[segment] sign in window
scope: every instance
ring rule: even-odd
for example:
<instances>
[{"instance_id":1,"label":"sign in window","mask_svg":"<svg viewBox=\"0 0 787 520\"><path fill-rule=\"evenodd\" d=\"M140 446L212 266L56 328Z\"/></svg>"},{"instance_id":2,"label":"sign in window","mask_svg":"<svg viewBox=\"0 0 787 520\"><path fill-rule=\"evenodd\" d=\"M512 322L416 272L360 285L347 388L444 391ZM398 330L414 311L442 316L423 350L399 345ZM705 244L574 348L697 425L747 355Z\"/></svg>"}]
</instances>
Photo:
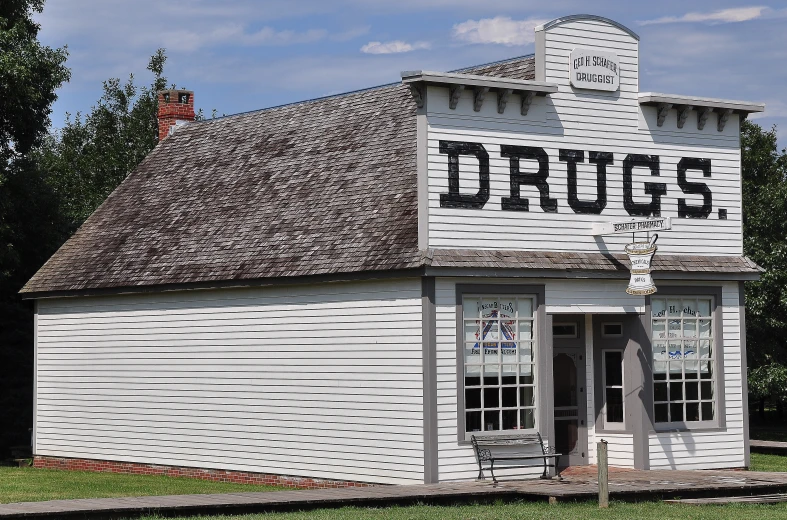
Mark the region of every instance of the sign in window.
<instances>
[{"instance_id":1,"label":"sign in window","mask_svg":"<svg viewBox=\"0 0 787 520\"><path fill-rule=\"evenodd\" d=\"M533 312L534 302L533 297L512 297L464 296L463 301L465 421L466 432L492 432L510 430L534 430L536 426L536 381L534 352L535 336Z\"/></svg>"}]
</instances>

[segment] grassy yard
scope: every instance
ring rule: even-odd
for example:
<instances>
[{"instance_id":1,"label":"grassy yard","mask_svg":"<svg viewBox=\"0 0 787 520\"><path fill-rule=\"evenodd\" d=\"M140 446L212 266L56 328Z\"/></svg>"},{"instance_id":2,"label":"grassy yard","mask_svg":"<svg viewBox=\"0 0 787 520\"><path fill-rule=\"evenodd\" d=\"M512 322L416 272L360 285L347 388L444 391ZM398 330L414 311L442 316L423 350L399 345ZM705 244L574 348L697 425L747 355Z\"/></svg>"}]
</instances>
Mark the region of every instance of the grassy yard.
<instances>
[{"instance_id":1,"label":"grassy yard","mask_svg":"<svg viewBox=\"0 0 787 520\"><path fill-rule=\"evenodd\" d=\"M376 509L353 508L328 509L295 513L231 516L211 516L183 517L178 520L406 520L416 519L431 520L495 520L552 519L556 520L573 519L595 519L614 520L647 519L670 520L674 519L711 520L744 520L787 519L787 504L769 505L686 506L652 502L633 504L613 502L609 510L599 510L597 504L589 503L560 504L552 506L545 503L534 503L518 502L487 505L430 506L395 507ZM153 520L157 517L148 517L144 520Z\"/></svg>"},{"instance_id":2,"label":"grassy yard","mask_svg":"<svg viewBox=\"0 0 787 520\"><path fill-rule=\"evenodd\" d=\"M348 520L365 519L372 520L403 519L446 520L565 519L605 519L656 518L660 520L685 519L707 520L744 519L787 519L787 504L764 505L684 506L655 502L633 503L614 502L609 510L600 511L595 503L562 503L552 506L542 502L525 502L503 503L493 504L470 504L451 506L420 505L407 507L322 509L296 513L265 514L232 516L182 516L180 520ZM86 498L249 491L262 491L280 489L274 487L212 482L185 478L63 471L23 468L0 467L0 503L48 500L66 498ZM774 455L752 454L752 471L787 471L787 457ZM147 517L146 520L153 520L158 517Z\"/></svg>"},{"instance_id":3,"label":"grassy yard","mask_svg":"<svg viewBox=\"0 0 787 520\"><path fill-rule=\"evenodd\" d=\"M750 469L753 471L780 472L787 472L787 456L767 454L751 453L751 465Z\"/></svg>"},{"instance_id":4,"label":"grassy yard","mask_svg":"<svg viewBox=\"0 0 787 520\"><path fill-rule=\"evenodd\" d=\"M53 470L30 468L0 467L0 503L35 501L74 498L94 498L153 495L188 494L223 493L242 491L265 491L283 489L271 486L214 482L188 478L179 478L156 476Z\"/></svg>"}]
</instances>

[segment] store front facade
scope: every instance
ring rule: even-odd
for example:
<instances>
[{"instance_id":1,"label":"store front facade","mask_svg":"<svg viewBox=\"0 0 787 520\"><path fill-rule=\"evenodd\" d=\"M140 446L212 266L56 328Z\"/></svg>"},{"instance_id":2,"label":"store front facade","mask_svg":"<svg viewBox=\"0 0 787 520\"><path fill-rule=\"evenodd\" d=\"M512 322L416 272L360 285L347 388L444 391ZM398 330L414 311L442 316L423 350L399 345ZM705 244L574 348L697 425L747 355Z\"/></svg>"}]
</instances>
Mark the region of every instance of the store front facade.
<instances>
[{"instance_id":1,"label":"store front facade","mask_svg":"<svg viewBox=\"0 0 787 520\"><path fill-rule=\"evenodd\" d=\"M760 268L743 256L740 120L764 105L739 101L639 92L639 37L613 20L584 15L560 18L535 29L536 54L449 73L403 71L401 83L182 126L167 137L21 291L36 302L36 375L34 453L40 467L85 460L260 473L287 485L410 484L474 479L479 470L470 437L539 433L566 466L595 464L596 442L607 441L610 465L643 469L703 469L743 467L749 465L743 282L759 278ZM521 478L541 471L515 470Z\"/></svg>"},{"instance_id":2,"label":"store front facade","mask_svg":"<svg viewBox=\"0 0 787 520\"><path fill-rule=\"evenodd\" d=\"M609 442L610 464L643 469L741 467L748 465L742 280L756 278L756 272L723 272L716 263L742 255L739 122L748 112L731 110L721 101L639 92L639 37L610 20L579 16L556 20L536 29L535 80L524 87L504 78L473 81L429 72L402 73L421 101L421 244L464 276L436 278L438 463L440 479L469 478L475 464L469 436L500 435L517 431L538 432L562 454L561 466L593 464L598 440ZM629 243L656 244L655 270L638 271L620 257ZM626 269L613 273L595 267L607 262Z\"/></svg>"}]
</instances>

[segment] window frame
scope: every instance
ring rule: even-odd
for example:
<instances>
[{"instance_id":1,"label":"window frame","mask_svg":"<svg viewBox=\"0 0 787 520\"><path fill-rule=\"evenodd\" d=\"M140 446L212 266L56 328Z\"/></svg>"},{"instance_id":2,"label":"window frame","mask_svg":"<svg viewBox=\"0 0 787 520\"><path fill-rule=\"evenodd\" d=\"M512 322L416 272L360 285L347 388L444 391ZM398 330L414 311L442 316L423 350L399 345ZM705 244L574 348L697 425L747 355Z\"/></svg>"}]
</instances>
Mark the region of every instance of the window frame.
<instances>
[{"instance_id":1,"label":"window frame","mask_svg":"<svg viewBox=\"0 0 787 520\"><path fill-rule=\"evenodd\" d=\"M646 297L646 308L647 356L650 364L648 381L650 402L648 408L652 424L655 432L678 431L717 430L726 428L725 386L724 371L723 304L721 286L672 286L659 288L657 293ZM687 299L711 297L712 336L714 353L713 357L714 375L712 379L714 383L714 419L709 421L685 421L655 422L655 407L654 364L652 343L653 339L653 330L652 299L661 297L672 298L683 298Z\"/></svg>"},{"instance_id":2,"label":"window frame","mask_svg":"<svg viewBox=\"0 0 787 520\"><path fill-rule=\"evenodd\" d=\"M538 431L546 441L551 438L552 428L549 421L552 414L548 412L552 400L545 387L550 378L541 377L548 368L551 372L551 353L546 351L547 336L551 336L551 323L547 323L544 301L545 297L545 285L530 285L498 284L456 284L456 344L457 410L457 439L459 444L469 444L471 435L482 436L510 435L517 432ZM493 297L504 296L533 297L533 357L535 410L534 414L535 426L534 430L508 430L472 432L466 432L465 401L464 315L463 301L465 296Z\"/></svg>"},{"instance_id":3,"label":"window frame","mask_svg":"<svg viewBox=\"0 0 787 520\"><path fill-rule=\"evenodd\" d=\"M623 323L619 321L613 321L611 322L605 321L601 323L601 330L600 332L601 338L605 339L618 338L622 338L624 335L623 331L624 329ZM605 327L608 325L614 325L620 327L620 333L613 334L609 334L605 332Z\"/></svg>"},{"instance_id":4,"label":"window frame","mask_svg":"<svg viewBox=\"0 0 787 520\"><path fill-rule=\"evenodd\" d=\"M552 335L553 339L579 339L579 330L577 322L557 321L553 320L552 327ZM564 334L555 334L555 328L562 326L569 326L573 328L573 333L569 334L570 335Z\"/></svg>"},{"instance_id":5,"label":"window frame","mask_svg":"<svg viewBox=\"0 0 787 520\"><path fill-rule=\"evenodd\" d=\"M601 377L602 405L601 416L604 431L617 431L621 432L626 431L626 387L625 360L625 349L615 348L603 348L600 350L601 358ZM609 422L607 419L607 389L611 386L607 384L606 371L606 354L612 352L620 354L621 383L620 387L622 396L623 416L622 422Z\"/></svg>"}]
</instances>

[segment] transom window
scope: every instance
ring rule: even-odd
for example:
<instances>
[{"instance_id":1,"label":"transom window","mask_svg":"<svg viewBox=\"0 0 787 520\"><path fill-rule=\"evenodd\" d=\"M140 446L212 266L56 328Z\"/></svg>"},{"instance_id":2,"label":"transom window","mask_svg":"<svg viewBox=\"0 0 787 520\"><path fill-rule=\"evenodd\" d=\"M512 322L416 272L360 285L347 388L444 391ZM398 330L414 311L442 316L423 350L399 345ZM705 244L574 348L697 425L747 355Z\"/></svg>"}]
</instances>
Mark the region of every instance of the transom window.
<instances>
[{"instance_id":1,"label":"transom window","mask_svg":"<svg viewBox=\"0 0 787 520\"><path fill-rule=\"evenodd\" d=\"M491 297L466 295L463 300L465 417L466 432L492 432L508 430L534 430L536 426L536 381L534 353L535 324L534 317L534 297L510 296Z\"/></svg>"},{"instance_id":2,"label":"transom window","mask_svg":"<svg viewBox=\"0 0 787 520\"><path fill-rule=\"evenodd\" d=\"M715 345L713 315L713 299L709 297L692 298L675 297L671 298L655 298L651 299L652 315L652 334L655 422L660 423L677 423L707 421L713 421L716 415L715 396Z\"/></svg>"}]
</instances>

